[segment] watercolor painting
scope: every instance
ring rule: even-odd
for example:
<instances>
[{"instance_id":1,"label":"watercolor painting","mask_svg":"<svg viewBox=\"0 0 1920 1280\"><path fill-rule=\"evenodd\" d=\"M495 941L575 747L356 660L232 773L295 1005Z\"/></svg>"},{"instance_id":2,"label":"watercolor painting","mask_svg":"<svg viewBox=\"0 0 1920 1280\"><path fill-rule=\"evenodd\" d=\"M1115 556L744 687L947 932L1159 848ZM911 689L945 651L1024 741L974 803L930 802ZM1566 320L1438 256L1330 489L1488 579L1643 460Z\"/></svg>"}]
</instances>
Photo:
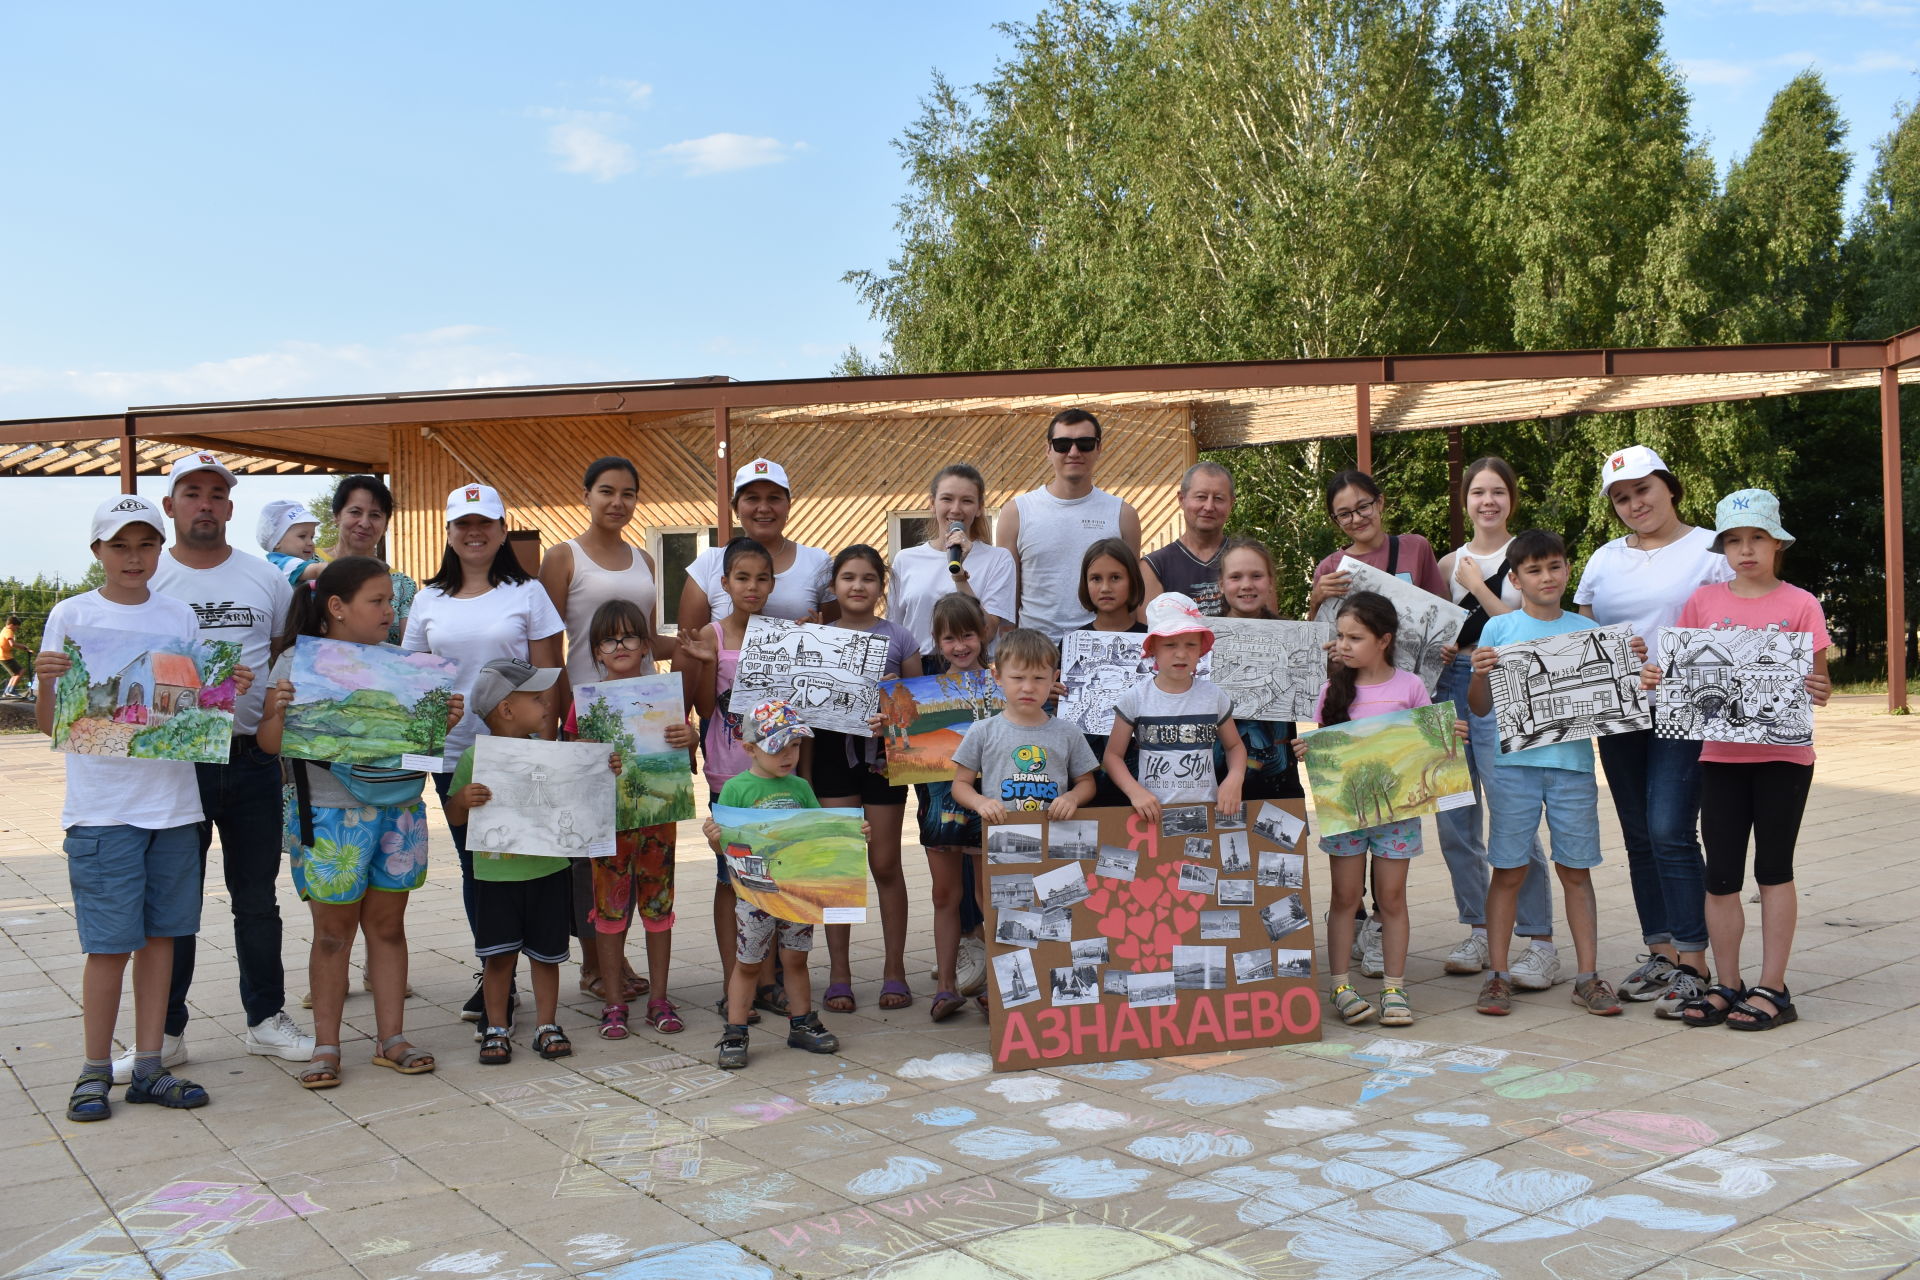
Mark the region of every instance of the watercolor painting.
<instances>
[{"instance_id":1,"label":"watercolor painting","mask_svg":"<svg viewBox=\"0 0 1920 1280\"><path fill-rule=\"evenodd\" d=\"M1270 721L1311 721L1317 696L1327 677L1327 646L1333 630L1325 621L1310 621L1215 618L1207 620L1215 635L1210 679L1231 696L1235 718Z\"/></svg>"},{"instance_id":2,"label":"watercolor painting","mask_svg":"<svg viewBox=\"0 0 1920 1280\"><path fill-rule=\"evenodd\" d=\"M1431 694L1446 664L1443 650L1457 638L1467 619L1467 610L1351 556L1342 556L1334 572L1351 575L1351 592L1367 591L1379 594L1392 603L1399 616L1399 629L1395 637L1394 666L1417 675ZM1318 620L1332 624L1344 597L1331 597L1322 605Z\"/></svg>"},{"instance_id":3,"label":"watercolor painting","mask_svg":"<svg viewBox=\"0 0 1920 1280\"><path fill-rule=\"evenodd\" d=\"M992 717L1004 708L1004 697L989 673L977 670L882 681L879 687L879 712L883 719L888 781L895 786L953 780L953 755L971 724Z\"/></svg>"},{"instance_id":4,"label":"watercolor painting","mask_svg":"<svg viewBox=\"0 0 1920 1280\"><path fill-rule=\"evenodd\" d=\"M854 924L866 921L868 874L866 842L861 833L863 817L860 808L762 809L713 806L712 817L721 829L721 844L738 896L776 918L804 924Z\"/></svg>"},{"instance_id":5,"label":"watercolor painting","mask_svg":"<svg viewBox=\"0 0 1920 1280\"><path fill-rule=\"evenodd\" d=\"M446 737L448 709L460 664L425 652L410 653L383 646L371 646L302 635L295 641L290 676L295 700L287 709L281 754L292 758L401 769L403 756L441 757Z\"/></svg>"},{"instance_id":6,"label":"watercolor painting","mask_svg":"<svg viewBox=\"0 0 1920 1280\"><path fill-rule=\"evenodd\" d=\"M1812 703L1804 681L1812 669L1811 636L1804 632L1743 629L1660 628L1658 638L1661 681L1654 694L1658 714L1654 724L1656 734L1663 738L1753 744L1807 746L1813 741Z\"/></svg>"},{"instance_id":7,"label":"watercolor painting","mask_svg":"<svg viewBox=\"0 0 1920 1280\"><path fill-rule=\"evenodd\" d=\"M810 727L871 738L868 721L879 712L879 682L886 673L887 640L883 635L818 624L792 622L763 615L753 616L746 628L727 709L742 716L770 698L786 699Z\"/></svg>"},{"instance_id":8,"label":"watercolor painting","mask_svg":"<svg viewBox=\"0 0 1920 1280\"><path fill-rule=\"evenodd\" d=\"M471 811L467 846L476 852L565 857L611 856L614 850L615 778L608 764L609 748L599 744L516 739L484 734L475 738L473 780L493 792L490 802Z\"/></svg>"},{"instance_id":9,"label":"watercolor painting","mask_svg":"<svg viewBox=\"0 0 1920 1280\"><path fill-rule=\"evenodd\" d=\"M1647 729L1653 723L1649 703L1640 685L1640 666L1630 647L1633 629L1624 625L1573 631L1496 648L1496 665L1487 678L1502 754L1539 746Z\"/></svg>"},{"instance_id":10,"label":"watercolor painting","mask_svg":"<svg viewBox=\"0 0 1920 1280\"><path fill-rule=\"evenodd\" d=\"M153 636L109 628L74 626L61 644L72 665L56 682L52 750L71 754L213 763L229 761L235 698L234 669L238 664L241 646L231 641L177 641L155 646Z\"/></svg>"},{"instance_id":11,"label":"watercolor painting","mask_svg":"<svg viewBox=\"0 0 1920 1280\"><path fill-rule=\"evenodd\" d=\"M665 732L670 725L686 722L681 676L674 672L580 685L574 689L577 735L583 740L607 744L622 755L622 771L616 783L616 827L620 830L684 821L694 817L693 784L689 752L666 745Z\"/></svg>"},{"instance_id":12,"label":"watercolor painting","mask_svg":"<svg viewBox=\"0 0 1920 1280\"><path fill-rule=\"evenodd\" d=\"M1305 763L1322 835L1335 835L1474 803L1469 770L1455 728L1456 714L1451 701L1350 721L1300 734L1307 745Z\"/></svg>"}]
</instances>

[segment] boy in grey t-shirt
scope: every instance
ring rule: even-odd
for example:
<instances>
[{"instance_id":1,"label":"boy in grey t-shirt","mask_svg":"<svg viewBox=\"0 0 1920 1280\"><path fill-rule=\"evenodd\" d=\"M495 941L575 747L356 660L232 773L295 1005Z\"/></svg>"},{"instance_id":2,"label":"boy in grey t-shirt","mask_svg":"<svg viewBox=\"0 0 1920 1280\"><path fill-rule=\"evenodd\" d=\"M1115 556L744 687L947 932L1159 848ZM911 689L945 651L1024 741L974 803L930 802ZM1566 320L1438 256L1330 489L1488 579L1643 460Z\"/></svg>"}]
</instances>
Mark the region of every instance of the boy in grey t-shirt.
<instances>
[{"instance_id":1,"label":"boy in grey t-shirt","mask_svg":"<svg viewBox=\"0 0 1920 1280\"><path fill-rule=\"evenodd\" d=\"M1010 812L1045 812L1053 819L1067 819L1093 797L1096 762L1084 736L1076 727L1048 715L1043 708L1058 677L1058 653L1051 641L1037 631L1017 628L999 639L993 670L1005 698L1005 710L992 718L972 724L953 756L956 771L951 798L989 824L1007 821Z\"/></svg>"}]
</instances>

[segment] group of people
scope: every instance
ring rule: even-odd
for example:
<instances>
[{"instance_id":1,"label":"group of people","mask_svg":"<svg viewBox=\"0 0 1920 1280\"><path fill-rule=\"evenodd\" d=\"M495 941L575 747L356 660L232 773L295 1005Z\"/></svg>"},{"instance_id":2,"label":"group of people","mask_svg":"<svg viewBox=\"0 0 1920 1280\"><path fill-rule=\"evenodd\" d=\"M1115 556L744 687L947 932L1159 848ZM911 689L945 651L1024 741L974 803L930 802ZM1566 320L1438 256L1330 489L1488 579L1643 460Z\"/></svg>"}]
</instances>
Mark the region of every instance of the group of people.
<instances>
[{"instance_id":1,"label":"group of people","mask_svg":"<svg viewBox=\"0 0 1920 1280\"><path fill-rule=\"evenodd\" d=\"M1213 802L1229 813L1254 800L1303 798L1298 725L1242 719L1197 666L1213 642L1208 617L1277 618L1276 567L1264 543L1226 534L1236 495L1227 469L1200 461L1181 477L1179 538L1143 555L1138 513L1094 482L1106 440L1094 415L1070 408L1045 428L1051 479L987 519L985 478L964 462L932 476L925 539L892 557L861 543L829 553L786 537L796 491L779 461L757 457L734 475L731 504L740 534L688 566L669 635L652 625L663 601L654 560L625 539L641 497L637 468L623 457L596 460L583 477L584 528L527 573L509 544L501 497L479 481L449 493L439 570L421 585L377 559L394 498L377 477L348 477L333 495L338 544L321 560L305 509L270 504L258 526L263 560L227 543L235 477L210 453L182 456L159 507L131 494L101 504L92 531L105 585L54 607L36 663L41 729L51 732L66 631L86 625L240 643L233 749L224 765L70 756L63 821L85 966L85 1057L67 1115L104 1119L114 1083L130 1102L199 1107L207 1090L171 1072L187 1058L184 1036L207 854L216 831L232 907L248 1050L296 1061L308 1089L341 1084L340 1018L357 934L378 1024L373 1064L408 1074L434 1070L433 1055L407 1041L405 902L428 868L423 791L431 780L452 833L480 975L465 1008L487 1065L511 1061L519 954L528 956L540 1056L573 1052L557 1014L560 968L581 938L581 986L601 1001L600 1036L626 1038L632 1004L659 1033L685 1029L670 993L676 841L672 824L619 832L608 857L530 857L469 850L468 817L493 798L472 776L475 736L577 737L572 686L674 669L695 718L668 740L693 752L716 805L861 808L882 928L881 1010L913 1005L905 951L912 908L901 863L908 788L890 783L880 740L816 730L784 702L735 711L729 697L752 616L820 622L885 638L887 677L993 670L1005 710L972 725L956 752L954 781L917 786L918 834L929 858L935 951L930 1017L948 1019L984 990L987 969L971 857L986 826L1023 811ZM1390 533L1390 503L1369 475L1346 470L1327 481L1324 507L1349 544L1314 567L1308 614L1335 620L1317 721L1324 725L1443 700L1455 706L1478 801L1436 819L1464 938L1445 957L1449 973L1487 974L1477 1006L1488 1015L1572 977L1575 1004L1604 1015L1635 999L1690 1024L1760 1030L1794 1018L1784 974L1793 926L1792 853L1812 771L1812 748L1702 744L1641 731L1598 740L1626 849L1646 953L1617 988L1599 976L1591 868L1601 860L1591 748L1577 741L1500 754L1486 679L1498 646L1595 625L1630 624L1645 651L1668 624L1808 631L1817 655L1829 645L1817 601L1776 578L1787 537L1771 495L1747 490L1721 501L1714 531L1682 521L1680 484L1652 450L1634 445L1604 460L1599 481L1626 532L1591 556L1566 611L1570 562L1557 535L1509 529L1520 486L1505 461L1485 457L1467 469L1463 495L1474 536L1443 558L1419 535ZM432 653L458 663L442 771L427 773L280 760L294 641L302 634ZM815 1009L808 969L813 929L769 917L738 896L709 821L716 860L714 932L723 971L721 1066L745 1066L749 1024L784 1017L788 1045L825 1054L839 1047L820 1015L857 1008L847 926L826 925L827 981ZM1331 866L1327 940L1331 1006L1345 1021L1408 1025L1406 864L1424 848L1418 819L1321 838ZM1157 670L1120 700L1111 736L1093 739L1054 717L1061 639L1076 630L1138 633ZM1395 607L1337 569L1347 555L1470 610L1436 691L1394 666ZM276 888L283 853L313 917L309 1036L287 1012ZM1759 984L1742 986L1740 891L1751 838L1766 934ZM1562 882L1576 959L1570 976L1555 943L1548 860ZM131 1050L115 1061L110 1051L128 956L136 1006ZM637 919L646 939L644 976L629 965L626 937ZM1352 963L1383 985L1370 1001L1348 979ZM1823 655L1807 683L1816 703L1827 693Z\"/></svg>"}]
</instances>

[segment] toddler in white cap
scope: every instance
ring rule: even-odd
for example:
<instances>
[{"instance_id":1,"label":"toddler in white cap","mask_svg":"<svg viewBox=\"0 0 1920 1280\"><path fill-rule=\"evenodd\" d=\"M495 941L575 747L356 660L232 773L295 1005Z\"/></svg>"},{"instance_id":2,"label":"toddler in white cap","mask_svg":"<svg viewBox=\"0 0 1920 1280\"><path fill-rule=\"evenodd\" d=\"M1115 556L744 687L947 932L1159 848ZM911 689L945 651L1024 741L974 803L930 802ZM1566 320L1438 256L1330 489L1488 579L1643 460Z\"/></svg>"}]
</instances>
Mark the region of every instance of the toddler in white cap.
<instances>
[{"instance_id":1,"label":"toddler in white cap","mask_svg":"<svg viewBox=\"0 0 1920 1280\"><path fill-rule=\"evenodd\" d=\"M317 578L325 564L316 556L315 540L317 520L305 504L285 499L269 501L263 508L256 528L257 538L268 560L284 573L292 585L297 586Z\"/></svg>"}]
</instances>

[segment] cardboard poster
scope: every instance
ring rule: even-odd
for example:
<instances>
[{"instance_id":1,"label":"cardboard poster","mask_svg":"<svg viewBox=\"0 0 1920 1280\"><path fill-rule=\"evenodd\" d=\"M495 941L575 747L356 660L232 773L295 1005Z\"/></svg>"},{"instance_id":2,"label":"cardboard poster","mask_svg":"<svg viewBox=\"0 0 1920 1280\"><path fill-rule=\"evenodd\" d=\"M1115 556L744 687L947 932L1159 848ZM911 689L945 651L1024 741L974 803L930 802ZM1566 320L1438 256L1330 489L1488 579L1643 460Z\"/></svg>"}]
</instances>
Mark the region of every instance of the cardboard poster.
<instances>
[{"instance_id":1,"label":"cardboard poster","mask_svg":"<svg viewBox=\"0 0 1920 1280\"><path fill-rule=\"evenodd\" d=\"M184 640L156 642L150 635L109 628L73 626L62 642L62 650L73 665L56 682L52 750L76 754L225 764L230 756L235 695L234 671L241 649L236 642Z\"/></svg>"},{"instance_id":2,"label":"cardboard poster","mask_svg":"<svg viewBox=\"0 0 1920 1280\"><path fill-rule=\"evenodd\" d=\"M953 780L952 755L972 723L998 714L1004 707L1004 697L989 673L981 671L947 673L885 681L879 685L879 710L885 721L884 736L888 781L896 786Z\"/></svg>"},{"instance_id":3,"label":"cardboard poster","mask_svg":"<svg viewBox=\"0 0 1920 1280\"><path fill-rule=\"evenodd\" d=\"M1305 762L1320 835L1336 835L1476 803L1462 742L1456 734L1456 712L1451 701L1354 720L1301 733L1308 748Z\"/></svg>"},{"instance_id":4,"label":"cardboard poster","mask_svg":"<svg viewBox=\"0 0 1920 1280\"><path fill-rule=\"evenodd\" d=\"M1252 828L1244 818L1219 821L1211 805L1170 808L1160 824L1147 824L1130 809L1087 809L1068 822L1022 822L996 844L997 826L985 835L989 856L979 861L991 970L988 992L993 1066L998 1071L1224 1051L1319 1040L1322 1008L1312 969L1314 914L1303 855L1295 854L1305 812L1301 800L1259 800ZM1286 845L1268 835L1290 832Z\"/></svg>"},{"instance_id":5,"label":"cardboard poster","mask_svg":"<svg viewBox=\"0 0 1920 1280\"><path fill-rule=\"evenodd\" d=\"M451 692L460 664L425 652L406 652L385 646L357 644L302 635L295 641L290 676L295 700L286 713L281 754L293 758L397 769L441 770Z\"/></svg>"},{"instance_id":6,"label":"cardboard poster","mask_svg":"<svg viewBox=\"0 0 1920 1280\"><path fill-rule=\"evenodd\" d=\"M767 809L714 806L711 815L722 831L721 844L735 891L741 898L778 919L804 924L853 924L866 922L868 870L866 841L861 834L863 810L856 808Z\"/></svg>"},{"instance_id":7,"label":"cardboard poster","mask_svg":"<svg viewBox=\"0 0 1920 1280\"><path fill-rule=\"evenodd\" d=\"M577 733L581 740L608 744L622 754L622 771L616 782L616 826L619 831L683 821L695 816L691 763L687 750L668 747L664 734L669 726L686 721L679 673L649 675L577 686L574 691Z\"/></svg>"}]
</instances>

